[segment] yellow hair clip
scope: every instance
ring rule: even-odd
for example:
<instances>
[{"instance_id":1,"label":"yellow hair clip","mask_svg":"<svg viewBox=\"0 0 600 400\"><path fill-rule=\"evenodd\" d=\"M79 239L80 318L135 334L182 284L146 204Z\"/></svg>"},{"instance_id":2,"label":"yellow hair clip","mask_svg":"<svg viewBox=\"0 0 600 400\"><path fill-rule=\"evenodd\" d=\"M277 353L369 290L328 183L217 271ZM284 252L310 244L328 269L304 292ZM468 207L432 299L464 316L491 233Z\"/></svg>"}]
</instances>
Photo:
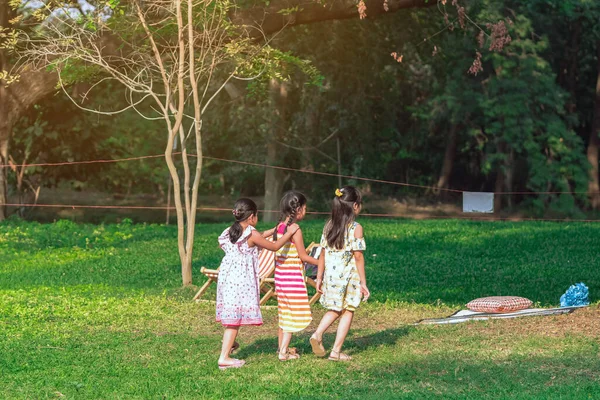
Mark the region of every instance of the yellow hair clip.
<instances>
[{"instance_id":1,"label":"yellow hair clip","mask_svg":"<svg viewBox=\"0 0 600 400\"><path fill-rule=\"evenodd\" d=\"M337 197L341 197L343 194L339 188L337 190L336 188L335 194Z\"/></svg>"}]
</instances>

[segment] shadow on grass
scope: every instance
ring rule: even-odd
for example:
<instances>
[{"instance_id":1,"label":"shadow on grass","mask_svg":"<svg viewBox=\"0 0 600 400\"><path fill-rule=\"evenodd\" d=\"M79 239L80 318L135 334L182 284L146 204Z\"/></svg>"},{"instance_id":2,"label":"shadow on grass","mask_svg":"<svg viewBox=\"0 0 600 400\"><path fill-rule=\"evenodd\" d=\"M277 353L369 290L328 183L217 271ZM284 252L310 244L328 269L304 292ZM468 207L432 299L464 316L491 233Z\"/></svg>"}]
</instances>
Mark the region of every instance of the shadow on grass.
<instances>
[{"instance_id":1,"label":"shadow on grass","mask_svg":"<svg viewBox=\"0 0 600 400\"><path fill-rule=\"evenodd\" d=\"M351 331L345 342L344 347L352 350L353 353L358 353L373 347L388 346L393 346L404 337L410 335L408 334L416 328L412 326L401 326L399 327L382 330L362 336L355 334ZM334 335L332 335L331 343L333 346Z\"/></svg>"},{"instance_id":2,"label":"shadow on grass","mask_svg":"<svg viewBox=\"0 0 600 400\"><path fill-rule=\"evenodd\" d=\"M375 332L370 334L355 333L351 330L348 335L343 346L344 351L349 350L352 354L356 354L374 347L389 346L393 346L405 336L406 336L415 328L411 326L404 326L397 328L392 328ZM278 341L277 337L269 337L267 338L261 338L242 347L238 353L236 353L236 357L241 358L257 355L263 355L276 354L278 346ZM295 347L298 353L302 355L312 355L312 349L309 342L310 337L312 333L302 332L303 333L293 335L290 347ZM323 343L328 354L335 340L336 331L333 326L323 337Z\"/></svg>"},{"instance_id":3,"label":"shadow on grass","mask_svg":"<svg viewBox=\"0 0 600 400\"><path fill-rule=\"evenodd\" d=\"M600 391L597 369L600 365L597 359L588 356L584 358L555 356L551 357L535 356L515 357L511 359L483 360L470 357L453 357L449 355L412 359L390 358L382 365L365 369L360 380L349 380L343 389L349 394L344 398L369 399L379 398L426 399L440 398L447 399L579 399L597 398ZM334 388L334 384L328 384L324 391L331 393ZM349 365L348 373L352 372Z\"/></svg>"}]
</instances>

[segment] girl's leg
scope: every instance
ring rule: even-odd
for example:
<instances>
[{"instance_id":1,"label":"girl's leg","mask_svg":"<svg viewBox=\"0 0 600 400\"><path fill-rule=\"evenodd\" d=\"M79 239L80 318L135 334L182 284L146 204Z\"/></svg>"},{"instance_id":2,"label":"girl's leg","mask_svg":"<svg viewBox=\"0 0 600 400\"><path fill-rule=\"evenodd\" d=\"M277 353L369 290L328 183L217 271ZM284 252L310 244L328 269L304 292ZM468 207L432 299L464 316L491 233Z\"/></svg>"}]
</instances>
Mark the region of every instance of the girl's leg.
<instances>
[{"instance_id":1,"label":"girl's leg","mask_svg":"<svg viewBox=\"0 0 600 400\"><path fill-rule=\"evenodd\" d=\"M346 337L351 325L353 319L354 311L344 310L342 313L338 327L335 341L332 350L335 353L340 353L341 349Z\"/></svg>"},{"instance_id":2,"label":"girl's leg","mask_svg":"<svg viewBox=\"0 0 600 400\"><path fill-rule=\"evenodd\" d=\"M280 328L278 328L278 354L281 351L282 345L283 330Z\"/></svg>"},{"instance_id":3,"label":"girl's leg","mask_svg":"<svg viewBox=\"0 0 600 400\"><path fill-rule=\"evenodd\" d=\"M318 326L316 331L313 333L312 337L317 339L319 342L322 341L322 337L324 333L331 325L340 315L341 313L337 311L330 310L326 312Z\"/></svg>"},{"instance_id":4,"label":"girl's leg","mask_svg":"<svg viewBox=\"0 0 600 400\"><path fill-rule=\"evenodd\" d=\"M282 336L281 345L279 352L278 357L280 361L285 361L298 359L300 356L294 352L289 352L289 345L291 341L292 336L292 332L282 332Z\"/></svg>"},{"instance_id":5,"label":"girl's leg","mask_svg":"<svg viewBox=\"0 0 600 400\"><path fill-rule=\"evenodd\" d=\"M280 356L281 354L285 354L288 352L288 348L291 341L292 336L291 332L282 332L280 346L279 351L280 349Z\"/></svg>"},{"instance_id":6,"label":"girl's leg","mask_svg":"<svg viewBox=\"0 0 600 400\"><path fill-rule=\"evenodd\" d=\"M314 354L318 356L318 357L322 357L326 355L325 349L322 343L322 337L324 333L331 325L340 315L340 312L331 310L329 310L323 317L316 330L313 334L310 339L310 343Z\"/></svg>"},{"instance_id":7,"label":"girl's leg","mask_svg":"<svg viewBox=\"0 0 600 400\"><path fill-rule=\"evenodd\" d=\"M235 360L230 357L230 352L233 345L237 336L240 327L225 327L223 338L222 349L218 362L220 364L227 364L231 363Z\"/></svg>"}]
</instances>

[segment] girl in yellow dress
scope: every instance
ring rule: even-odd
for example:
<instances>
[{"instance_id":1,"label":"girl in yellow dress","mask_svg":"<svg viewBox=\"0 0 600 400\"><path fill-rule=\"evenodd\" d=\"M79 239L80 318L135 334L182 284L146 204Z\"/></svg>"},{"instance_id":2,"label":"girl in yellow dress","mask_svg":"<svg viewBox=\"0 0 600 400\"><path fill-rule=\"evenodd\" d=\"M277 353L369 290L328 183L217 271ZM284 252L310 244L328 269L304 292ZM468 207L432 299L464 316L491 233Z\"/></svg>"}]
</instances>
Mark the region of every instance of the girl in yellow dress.
<instances>
[{"instance_id":1,"label":"girl in yellow dress","mask_svg":"<svg viewBox=\"0 0 600 400\"><path fill-rule=\"evenodd\" d=\"M330 220L326 223L320 243L323 249L319 258L317 280L317 288L323 294L320 301L327 310L314 334L309 338L314 353L321 357L325 356L325 350L322 344L322 335L336 319L340 319L335 341L328 360L337 361L347 361L352 360L350 356L340 351L350 328L354 313L361 301L366 301L370 295L366 282L363 251L366 247L364 239L362 226L355 221L355 217L360 213L362 201L361 193L351 185L336 190L332 206L332 214Z\"/></svg>"}]
</instances>

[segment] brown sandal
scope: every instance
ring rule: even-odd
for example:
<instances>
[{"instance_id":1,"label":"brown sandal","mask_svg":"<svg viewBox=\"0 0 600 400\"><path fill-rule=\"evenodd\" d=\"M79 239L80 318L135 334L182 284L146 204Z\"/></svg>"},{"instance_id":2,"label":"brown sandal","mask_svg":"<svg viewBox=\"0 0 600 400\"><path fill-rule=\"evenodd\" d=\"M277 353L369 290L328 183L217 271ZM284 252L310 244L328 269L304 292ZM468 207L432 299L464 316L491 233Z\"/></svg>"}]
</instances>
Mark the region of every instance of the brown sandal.
<instances>
[{"instance_id":1,"label":"brown sandal","mask_svg":"<svg viewBox=\"0 0 600 400\"><path fill-rule=\"evenodd\" d=\"M324 357L326 354L326 352L321 339L321 341L316 338L311 336L310 341L309 339L312 349L313 353L319 357Z\"/></svg>"},{"instance_id":2,"label":"brown sandal","mask_svg":"<svg viewBox=\"0 0 600 400\"><path fill-rule=\"evenodd\" d=\"M292 354L297 354L297 348L295 347L289 347L288 350L289 353ZM276 352L276 354L279 354L280 352L279 348Z\"/></svg>"},{"instance_id":3,"label":"brown sandal","mask_svg":"<svg viewBox=\"0 0 600 400\"><path fill-rule=\"evenodd\" d=\"M352 360L352 357L344 353L340 352L336 352L332 350L329 355L328 360L332 361L347 362ZM337 353L337 356L333 355Z\"/></svg>"},{"instance_id":4,"label":"brown sandal","mask_svg":"<svg viewBox=\"0 0 600 400\"><path fill-rule=\"evenodd\" d=\"M295 360L300 358L300 355L294 352L288 351L288 352L284 354L280 353L278 355L279 361L284 361Z\"/></svg>"}]
</instances>

